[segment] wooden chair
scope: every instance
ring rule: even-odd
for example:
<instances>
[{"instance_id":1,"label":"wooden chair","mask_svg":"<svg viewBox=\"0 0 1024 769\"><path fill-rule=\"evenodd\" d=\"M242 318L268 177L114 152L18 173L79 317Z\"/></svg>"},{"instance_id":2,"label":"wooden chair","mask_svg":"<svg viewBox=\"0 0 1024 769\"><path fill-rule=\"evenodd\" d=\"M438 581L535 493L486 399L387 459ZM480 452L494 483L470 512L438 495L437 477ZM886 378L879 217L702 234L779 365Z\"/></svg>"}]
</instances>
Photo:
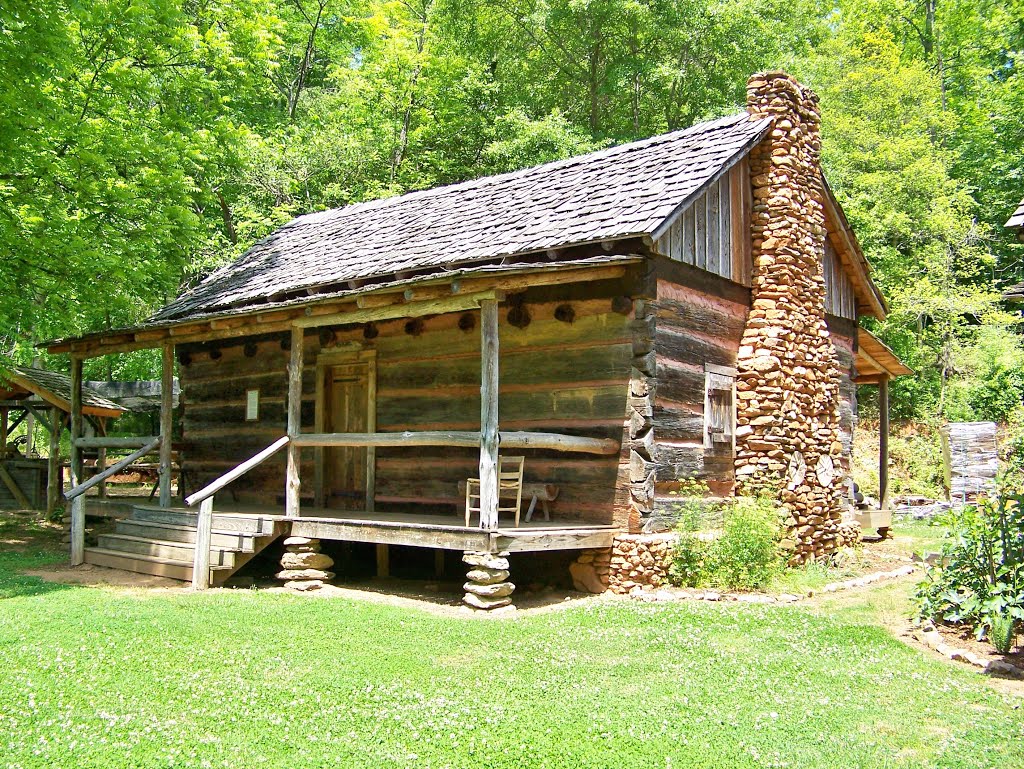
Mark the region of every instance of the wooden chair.
<instances>
[{"instance_id":1,"label":"wooden chair","mask_svg":"<svg viewBox=\"0 0 1024 769\"><path fill-rule=\"evenodd\" d=\"M525 458L521 456L498 457L498 512L499 518L502 512L515 512L515 528L520 526L520 510L522 499L524 464ZM472 513L480 514L480 478L469 478L466 483L465 525L469 526ZM502 498L510 499L514 497L515 502L502 505Z\"/></svg>"}]
</instances>

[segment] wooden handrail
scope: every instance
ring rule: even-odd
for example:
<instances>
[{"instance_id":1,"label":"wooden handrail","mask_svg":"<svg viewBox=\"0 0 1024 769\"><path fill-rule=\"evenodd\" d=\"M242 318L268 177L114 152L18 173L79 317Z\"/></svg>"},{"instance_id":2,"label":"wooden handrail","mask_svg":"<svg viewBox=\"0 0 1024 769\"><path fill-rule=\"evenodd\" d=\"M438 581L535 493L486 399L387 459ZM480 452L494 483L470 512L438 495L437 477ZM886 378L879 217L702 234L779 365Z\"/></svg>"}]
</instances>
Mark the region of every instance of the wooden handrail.
<instances>
[{"instance_id":1,"label":"wooden handrail","mask_svg":"<svg viewBox=\"0 0 1024 769\"><path fill-rule=\"evenodd\" d=\"M271 457L290 443L290 437L286 435L278 439L261 451L185 499L185 504L190 507L200 502L200 508L197 520L197 530L194 549L192 584L193 589L200 590L209 587L210 550L212 535L213 497L215 493Z\"/></svg>"},{"instance_id":2,"label":"wooden handrail","mask_svg":"<svg viewBox=\"0 0 1024 769\"><path fill-rule=\"evenodd\" d=\"M294 436L293 443L297 447L373 446L393 447L400 446L450 446L475 448L479 446L480 433L473 431L404 431L389 433L306 433ZM566 435L555 433L514 431L499 433L500 447L518 449L545 449L561 451L600 454L618 454L621 446L615 440Z\"/></svg>"},{"instance_id":3,"label":"wooden handrail","mask_svg":"<svg viewBox=\"0 0 1024 769\"><path fill-rule=\"evenodd\" d=\"M278 439L258 453L222 475L198 491L184 499L186 506L191 507L205 500L266 460L288 445L290 437L286 435Z\"/></svg>"},{"instance_id":4,"label":"wooden handrail","mask_svg":"<svg viewBox=\"0 0 1024 769\"><path fill-rule=\"evenodd\" d=\"M161 444L161 437L155 437L141 448L82 483L72 489L65 494L66 500L72 500L119 472L143 456L151 452Z\"/></svg>"},{"instance_id":5,"label":"wooden handrail","mask_svg":"<svg viewBox=\"0 0 1024 769\"><path fill-rule=\"evenodd\" d=\"M143 436L139 437L86 437L75 439L74 445L79 448L137 448L145 446L154 440L159 440L159 436Z\"/></svg>"}]
</instances>

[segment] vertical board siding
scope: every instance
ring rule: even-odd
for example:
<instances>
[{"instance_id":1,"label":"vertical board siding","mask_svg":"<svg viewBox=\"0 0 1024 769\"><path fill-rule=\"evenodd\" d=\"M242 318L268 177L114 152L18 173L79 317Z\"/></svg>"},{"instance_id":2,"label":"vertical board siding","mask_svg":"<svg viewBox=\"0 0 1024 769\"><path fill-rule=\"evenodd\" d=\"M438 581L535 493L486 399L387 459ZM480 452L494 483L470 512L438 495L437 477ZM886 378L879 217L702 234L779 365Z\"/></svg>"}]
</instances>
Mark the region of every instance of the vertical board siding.
<instances>
[{"instance_id":1,"label":"vertical board siding","mask_svg":"<svg viewBox=\"0 0 1024 769\"><path fill-rule=\"evenodd\" d=\"M852 335L854 330L840 328L841 322L831 321L829 325L830 336L836 352L836 359L840 372L840 440L843 447L841 461L841 465L846 473L850 472L853 447L853 437L856 426L857 413L856 387L854 380L855 341Z\"/></svg>"},{"instance_id":2,"label":"vertical board siding","mask_svg":"<svg viewBox=\"0 0 1024 769\"><path fill-rule=\"evenodd\" d=\"M830 241L826 239L823 268L826 293L826 313L851 320L856 320L856 304L854 287L852 281L845 271L839 258Z\"/></svg>"},{"instance_id":3,"label":"vertical board siding","mask_svg":"<svg viewBox=\"0 0 1024 769\"><path fill-rule=\"evenodd\" d=\"M610 312L610 298L571 302L577 316L571 324L554 319L554 310L562 301L528 302L531 324L521 329L507 324L508 307L500 306L499 429L536 430L622 440L633 348L631 318ZM182 367L184 464L192 490L244 460L284 433L286 425L286 367L288 355L279 338L257 340L254 356L244 355L245 338L225 344L218 359L211 360L208 347L190 346L191 364ZM406 334L404 320L376 324L380 335L371 341L363 338L362 328L336 331L323 353L338 354L347 347L377 351L377 430L384 433L406 430L478 430L480 425L480 337L478 311L472 330L458 329L459 313L426 318L421 335ZM477 474L478 450L445 447L377 448L375 509L439 513L453 520L463 511L457 483ZM608 524L628 506L628 489L618 489L620 457L543 451L526 451L525 480L559 485L559 496L553 507L554 520L584 520ZM280 505L284 494L284 459L277 456L244 477L227 495L243 502ZM321 349L319 332L306 336L302 415L303 432L315 429L316 362ZM303 450L301 469L303 499L312 500L315 487L314 450ZM260 388L260 421L245 422L245 390Z\"/></svg>"},{"instance_id":4,"label":"vertical board siding","mask_svg":"<svg viewBox=\"0 0 1024 769\"><path fill-rule=\"evenodd\" d=\"M738 166L734 171L724 175L714 183L688 207L676 217L656 243L655 247L661 253L677 261L693 265L732 280L738 272L741 277L746 271L736 269L734 262L744 254L735 254L735 247L743 244L734 244L734 233L737 228L733 220L733 188L741 177ZM740 232L748 233L748 229L739 227Z\"/></svg>"}]
</instances>

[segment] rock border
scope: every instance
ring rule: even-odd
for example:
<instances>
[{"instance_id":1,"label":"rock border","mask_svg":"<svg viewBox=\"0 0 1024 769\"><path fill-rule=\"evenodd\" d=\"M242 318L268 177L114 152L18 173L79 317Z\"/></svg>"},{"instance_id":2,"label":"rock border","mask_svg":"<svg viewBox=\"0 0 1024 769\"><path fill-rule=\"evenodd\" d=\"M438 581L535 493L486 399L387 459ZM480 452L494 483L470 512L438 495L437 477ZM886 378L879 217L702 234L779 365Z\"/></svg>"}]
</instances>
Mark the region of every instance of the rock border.
<instances>
[{"instance_id":1,"label":"rock border","mask_svg":"<svg viewBox=\"0 0 1024 769\"><path fill-rule=\"evenodd\" d=\"M981 670L979 671L986 674L999 674L1024 680L1024 669L1003 660L994 659L987 660L971 651L950 646L945 642L933 623L928 622L912 631L912 635L920 642L951 660L966 663Z\"/></svg>"},{"instance_id":2,"label":"rock border","mask_svg":"<svg viewBox=\"0 0 1024 769\"><path fill-rule=\"evenodd\" d=\"M912 565L906 565L890 571L872 573L840 582L828 583L818 591L810 590L802 595L784 593L776 596L762 593L739 593L679 588L664 588L654 591L634 587L628 594L628 598L648 602L665 602L683 600L728 601L756 604L766 604L795 603L813 597L818 594L828 594L867 586L885 579L893 579L915 573L916 567Z\"/></svg>"}]
</instances>

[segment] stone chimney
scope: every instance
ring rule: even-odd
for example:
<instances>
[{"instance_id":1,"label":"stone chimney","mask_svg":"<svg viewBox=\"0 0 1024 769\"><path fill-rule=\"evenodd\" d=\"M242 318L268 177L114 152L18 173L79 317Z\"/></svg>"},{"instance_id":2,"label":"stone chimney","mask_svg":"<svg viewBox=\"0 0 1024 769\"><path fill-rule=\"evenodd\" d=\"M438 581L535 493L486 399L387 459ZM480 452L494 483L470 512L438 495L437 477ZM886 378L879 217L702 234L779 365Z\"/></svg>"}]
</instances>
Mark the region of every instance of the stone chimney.
<instances>
[{"instance_id":1,"label":"stone chimney","mask_svg":"<svg viewBox=\"0 0 1024 769\"><path fill-rule=\"evenodd\" d=\"M780 492L789 530L783 545L791 550L791 563L795 565L825 556L837 547L836 534L844 508L840 458L842 448L839 435L840 376L825 319L825 290L823 272L825 217L819 164L820 144L818 97L782 71L753 75L747 83L747 111L754 117L773 117L774 125L768 136L750 153L750 171L753 190L752 233L752 302L738 355L736 454L737 486L742 493Z\"/></svg>"}]
</instances>

